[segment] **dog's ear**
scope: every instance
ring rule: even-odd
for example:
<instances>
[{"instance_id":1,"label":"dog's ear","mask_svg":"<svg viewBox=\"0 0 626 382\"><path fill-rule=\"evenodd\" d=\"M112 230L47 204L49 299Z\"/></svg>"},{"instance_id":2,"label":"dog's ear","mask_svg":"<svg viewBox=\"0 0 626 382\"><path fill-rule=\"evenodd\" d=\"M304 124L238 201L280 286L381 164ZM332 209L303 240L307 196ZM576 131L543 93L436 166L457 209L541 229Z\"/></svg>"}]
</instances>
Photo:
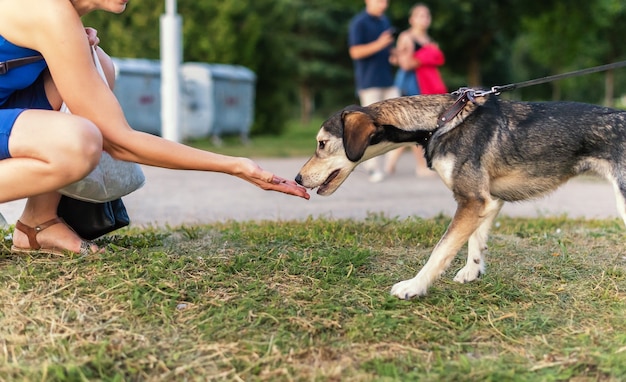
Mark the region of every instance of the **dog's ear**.
<instances>
[{"instance_id":1,"label":"dog's ear","mask_svg":"<svg viewBox=\"0 0 626 382\"><path fill-rule=\"evenodd\" d=\"M376 132L377 128L372 118L367 114L361 111L355 111L347 110L342 113L341 117L343 124L343 141L344 149L349 160L353 162L358 162L362 157L366 149L369 145L372 137Z\"/></svg>"}]
</instances>

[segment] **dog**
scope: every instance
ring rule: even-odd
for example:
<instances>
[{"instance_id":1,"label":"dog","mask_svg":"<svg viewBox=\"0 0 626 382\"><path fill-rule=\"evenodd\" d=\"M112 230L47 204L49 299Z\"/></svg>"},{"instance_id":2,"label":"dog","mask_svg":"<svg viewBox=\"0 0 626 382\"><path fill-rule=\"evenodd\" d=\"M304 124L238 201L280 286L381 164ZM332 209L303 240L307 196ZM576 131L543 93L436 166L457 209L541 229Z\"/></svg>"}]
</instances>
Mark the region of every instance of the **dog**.
<instances>
[{"instance_id":1,"label":"dog","mask_svg":"<svg viewBox=\"0 0 626 382\"><path fill-rule=\"evenodd\" d=\"M399 147L416 144L423 146L428 166L435 171L452 192L457 203L457 208L451 222L424 266L415 277L395 284L390 294L404 299L425 295L432 284L446 269L464 244L468 243L467 262L453 279L461 284L473 281L485 273L485 256L489 231L504 202L514 202L544 196L575 176L585 173L595 173L608 180L614 187L619 212L626 225L626 112L584 103L570 102L525 102L504 100L493 94L475 96L471 92L464 102L455 94L411 96L385 100L366 107L350 106L336 113L323 123L317 135L317 147L315 153L303 166L294 180L308 189L317 189L318 195L330 195L342 184L359 163Z\"/></svg>"}]
</instances>

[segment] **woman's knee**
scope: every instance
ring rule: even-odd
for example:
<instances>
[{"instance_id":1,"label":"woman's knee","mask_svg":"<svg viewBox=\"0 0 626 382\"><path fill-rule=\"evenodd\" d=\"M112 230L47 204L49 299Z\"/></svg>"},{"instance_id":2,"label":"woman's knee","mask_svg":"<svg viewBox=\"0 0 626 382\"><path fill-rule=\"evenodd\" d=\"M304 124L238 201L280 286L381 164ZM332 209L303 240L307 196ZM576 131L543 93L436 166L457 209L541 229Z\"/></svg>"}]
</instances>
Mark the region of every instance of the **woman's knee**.
<instances>
[{"instance_id":1,"label":"woman's knee","mask_svg":"<svg viewBox=\"0 0 626 382\"><path fill-rule=\"evenodd\" d=\"M94 123L86 119L79 117L81 125L77 137L80 141L79 147L84 157L94 164L94 167L98 162L101 155L103 144L103 138L101 132Z\"/></svg>"},{"instance_id":2,"label":"woman's knee","mask_svg":"<svg viewBox=\"0 0 626 382\"><path fill-rule=\"evenodd\" d=\"M99 162L102 153L103 139L101 132L94 123L82 117L58 112L39 110L28 110L21 113L14 125L9 140L9 152L13 158L31 158L45 165L41 169L51 175L57 176L68 182L80 179L90 172Z\"/></svg>"},{"instance_id":3,"label":"woman's knee","mask_svg":"<svg viewBox=\"0 0 626 382\"><path fill-rule=\"evenodd\" d=\"M80 178L90 172L99 162L102 153L103 139L99 130L93 123L86 119L75 116L74 126L67 126L71 130L66 136L64 146L60 151L62 154L58 162L60 166L64 166L74 174L69 176Z\"/></svg>"}]
</instances>

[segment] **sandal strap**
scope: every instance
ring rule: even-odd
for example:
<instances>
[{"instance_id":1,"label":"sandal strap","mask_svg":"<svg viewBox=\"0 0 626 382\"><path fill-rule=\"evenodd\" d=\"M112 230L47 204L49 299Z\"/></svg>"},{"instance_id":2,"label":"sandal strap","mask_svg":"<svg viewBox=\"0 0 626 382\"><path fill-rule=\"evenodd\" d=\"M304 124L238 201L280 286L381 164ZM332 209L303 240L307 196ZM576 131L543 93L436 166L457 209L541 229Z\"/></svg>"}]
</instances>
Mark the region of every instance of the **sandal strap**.
<instances>
[{"instance_id":1,"label":"sandal strap","mask_svg":"<svg viewBox=\"0 0 626 382\"><path fill-rule=\"evenodd\" d=\"M38 242L36 237L38 233L53 225L64 222L58 217L56 217L34 227L31 227L23 223L18 219L16 223L16 228L26 234L28 238L30 247L32 249L37 250L41 249L41 245Z\"/></svg>"}]
</instances>

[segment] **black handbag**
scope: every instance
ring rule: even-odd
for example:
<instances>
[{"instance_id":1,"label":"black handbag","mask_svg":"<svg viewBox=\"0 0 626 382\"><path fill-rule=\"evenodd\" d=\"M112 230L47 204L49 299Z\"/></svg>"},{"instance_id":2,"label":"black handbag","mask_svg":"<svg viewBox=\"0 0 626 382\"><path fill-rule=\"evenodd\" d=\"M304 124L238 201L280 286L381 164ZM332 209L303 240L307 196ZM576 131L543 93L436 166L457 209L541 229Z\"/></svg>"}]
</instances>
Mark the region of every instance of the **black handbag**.
<instances>
[{"instance_id":1,"label":"black handbag","mask_svg":"<svg viewBox=\"0 0 626 382\"><path fill-rule=\"evenodd\" d=\"M116 230L129 225L130 221L125 207L121 199L100 203L87 202L62 195L57 210L57 214L81 237L88 240L92 240Z\"/></svg>"}]
</instances>

